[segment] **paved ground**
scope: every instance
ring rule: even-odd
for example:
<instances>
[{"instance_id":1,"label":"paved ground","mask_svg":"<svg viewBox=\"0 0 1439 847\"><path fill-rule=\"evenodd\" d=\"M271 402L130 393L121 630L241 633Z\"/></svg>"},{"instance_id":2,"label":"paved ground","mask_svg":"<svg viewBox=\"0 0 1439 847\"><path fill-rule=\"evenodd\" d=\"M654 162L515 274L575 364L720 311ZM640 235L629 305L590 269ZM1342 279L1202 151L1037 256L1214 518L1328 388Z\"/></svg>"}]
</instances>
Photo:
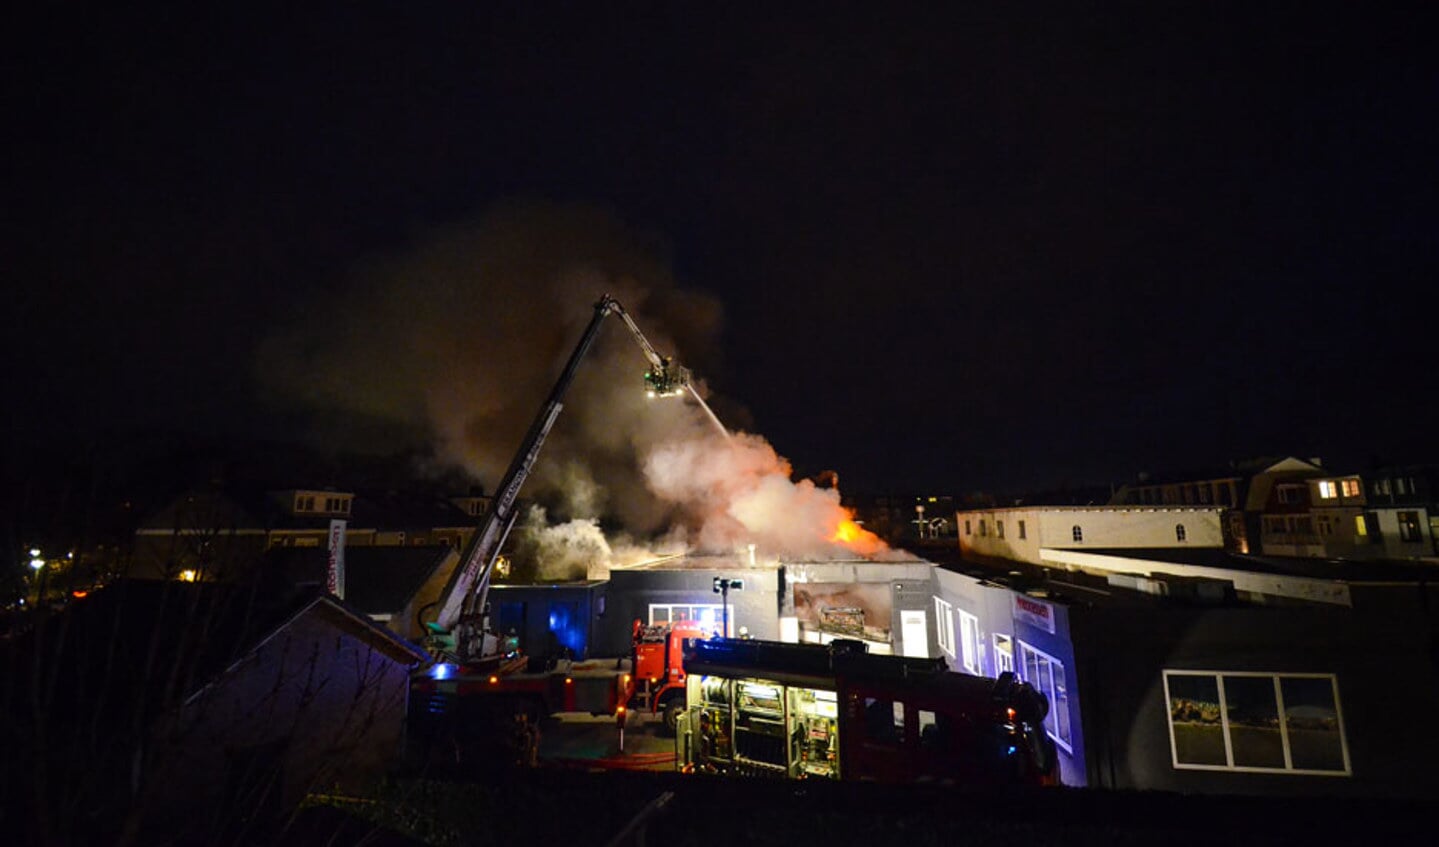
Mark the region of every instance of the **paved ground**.
<instances>
[{"instance_id":1,"label":"paved ground","mask_svg":"<svg viewBox=\"0 0 1439 847\"><path fill-rule=\"evenodd\" d=\"M589 769L614 769L674 771L674 738L663 733L661 718L637 710L629 714L625 728L623 750L620 745L620 735L613 716L598 717L580 713L566 713L544 720L541 725L539 757L543 766Z\"/></svg>"}]
</instances>

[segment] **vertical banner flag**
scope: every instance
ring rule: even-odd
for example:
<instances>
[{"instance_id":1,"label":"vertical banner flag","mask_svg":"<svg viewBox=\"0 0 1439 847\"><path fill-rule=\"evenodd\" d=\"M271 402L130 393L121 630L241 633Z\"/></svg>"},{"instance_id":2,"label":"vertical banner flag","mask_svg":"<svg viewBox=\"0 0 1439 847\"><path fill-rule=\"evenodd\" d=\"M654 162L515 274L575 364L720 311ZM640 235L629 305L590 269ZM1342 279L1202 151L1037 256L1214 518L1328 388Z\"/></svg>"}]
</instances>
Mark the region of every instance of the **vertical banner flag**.
<instances>
[{"instance_id":1,"label":"vertical banner flag","mask_svg":"<svg viewBox=\"0 0 1439 847\"><path fill-rule=\"evenodd\" d=\"M346 520L334 519L330 522L328 550L327 591L343 600L345 592L344 543Z\"/></svg>"}]
</instances>

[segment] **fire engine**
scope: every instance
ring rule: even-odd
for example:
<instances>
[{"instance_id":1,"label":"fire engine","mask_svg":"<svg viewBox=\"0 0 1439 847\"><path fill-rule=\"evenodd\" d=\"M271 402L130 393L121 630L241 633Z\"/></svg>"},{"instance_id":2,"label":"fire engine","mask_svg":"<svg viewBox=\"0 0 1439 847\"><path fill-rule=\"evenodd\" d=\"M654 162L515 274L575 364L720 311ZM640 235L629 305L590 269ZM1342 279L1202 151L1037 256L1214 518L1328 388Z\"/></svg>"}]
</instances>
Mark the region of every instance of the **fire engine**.
<instances>
[{"instance_id":1,"label":"fire engine","mask_svg":"<svg viewBox=\"0 0 1439 847\"><path fill-rule=\"evenodd\" d=\"M683 663L685 643L706 638L710 635L700 622L692 621L679 621L667 624L645 626L637 619L634 623L634 675L637 683L636 694L641 706L662 715L664 728L671 733L676 731L679 718L686 705L686 675Z\"/></svg>"},{"instance_id":2,"label":"fire engine","mask_svg":"<svg viewBox=\"0 0 1439 847\"><path fill-rule=\"evenodd\" d=\"M688 643L684 659L689 702L678 723L677 758L679 769L689 772L801 779L868 780L892 783L929 781L957 785L1058 785L1058 758L1042 724L1050 706L1044 695L1008 672L993 680L949 671L943 660L869 654L864 643L840 638L825 646L749 640L715 639Z\"/></svg>"}]
</instances>

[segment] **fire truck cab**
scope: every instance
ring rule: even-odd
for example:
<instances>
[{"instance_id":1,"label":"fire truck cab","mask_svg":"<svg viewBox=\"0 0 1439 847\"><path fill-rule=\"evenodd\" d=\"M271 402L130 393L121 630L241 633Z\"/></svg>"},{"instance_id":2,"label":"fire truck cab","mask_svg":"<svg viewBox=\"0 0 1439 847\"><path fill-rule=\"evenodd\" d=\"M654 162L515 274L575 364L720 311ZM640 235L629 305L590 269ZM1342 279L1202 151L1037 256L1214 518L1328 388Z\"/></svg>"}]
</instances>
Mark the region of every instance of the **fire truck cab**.
<instances>
[{"instance_id":1,"label":"fire truck cab","mask_svg":"<svg viewBox=\"0 0 1439 847\"><path fill-rule=\"evenodd\" d=\"M1058 784L1058 762L1052 741L1044 734L1043 721L1049 705L1042 694L1006 673L997 680L950 672L943 660L869 655L861 642L838 640L826 646L716 639L689 643L685 658L689 704L680 720L676 743L679 768L691 772L810 779L870 780L884 782L935 782L959 785Z\"/></svg>"},{"instance_id":2,"label":"fire truck cab","mask_svg":"<svg viewBox=\"0 0 1439 847\"><path fill-rule=\"evenodd\" d=\"M675 732L679 716L684 711L686 700L686 677L683 665L685 643L709 637L709 633L699 621L683 621L645 626L638 618L633 625L634 672L636 681L636 694L642 707L662 715L666 731Z\"/></svg>"}]
</instances>

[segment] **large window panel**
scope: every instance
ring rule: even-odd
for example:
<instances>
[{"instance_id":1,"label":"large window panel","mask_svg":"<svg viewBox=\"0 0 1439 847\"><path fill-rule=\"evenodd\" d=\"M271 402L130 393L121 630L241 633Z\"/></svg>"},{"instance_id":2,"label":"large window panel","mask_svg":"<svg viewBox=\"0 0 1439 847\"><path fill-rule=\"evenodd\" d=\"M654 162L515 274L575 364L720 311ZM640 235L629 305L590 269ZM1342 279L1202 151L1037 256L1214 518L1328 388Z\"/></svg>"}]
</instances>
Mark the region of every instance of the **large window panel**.
<instances>
[{"instance_id":1,"label":"large window panel","mask_svg":"<svg viewBox=\"0 0 1439 847\"><path fill-rule=\"evenodd\" d=\"M1335 679L1331 678L1281 678L1280 683L1288 740L1293 768L1301 770L1348 771L1348 765L1346 761Z\"/></svg>"},{"instance_id":2,"label":"large window panel","mask_svg":"<svg viewBox=\"0 0 1439 847\"><path fill-rule=\"evenodd\" d=\"M1169 708L1173 753L1176 764L1227 767L1227 756L1217 677L1212 675L1166 675L1165 679Z\"/></svg>"},{"instance_id":3,"label":"large window panel","mask_svg":"<svg viewBox=\"0 0 1439 847\"><path fill-rule=\"evenodd\" d=\"M1225 675L1223 679L1225 702L1234 766L1239 767L1285 768L1284 742L1279 723L1275 681L1273 677L1238 676Z\"/></svg>"},{"instance_id":4,"label":"large window panel","mask_svg":"<svg viewBox=\"0 0 1439 847\"><path fill-rule=\"evenodd\" d=\"M1337 681L1334 675L1164 670L1163 679L1166 695L1173 765L1177 768L1328 775L1347 775L1351 772L1342 720Z\"/></svg>"}]
</instances>

